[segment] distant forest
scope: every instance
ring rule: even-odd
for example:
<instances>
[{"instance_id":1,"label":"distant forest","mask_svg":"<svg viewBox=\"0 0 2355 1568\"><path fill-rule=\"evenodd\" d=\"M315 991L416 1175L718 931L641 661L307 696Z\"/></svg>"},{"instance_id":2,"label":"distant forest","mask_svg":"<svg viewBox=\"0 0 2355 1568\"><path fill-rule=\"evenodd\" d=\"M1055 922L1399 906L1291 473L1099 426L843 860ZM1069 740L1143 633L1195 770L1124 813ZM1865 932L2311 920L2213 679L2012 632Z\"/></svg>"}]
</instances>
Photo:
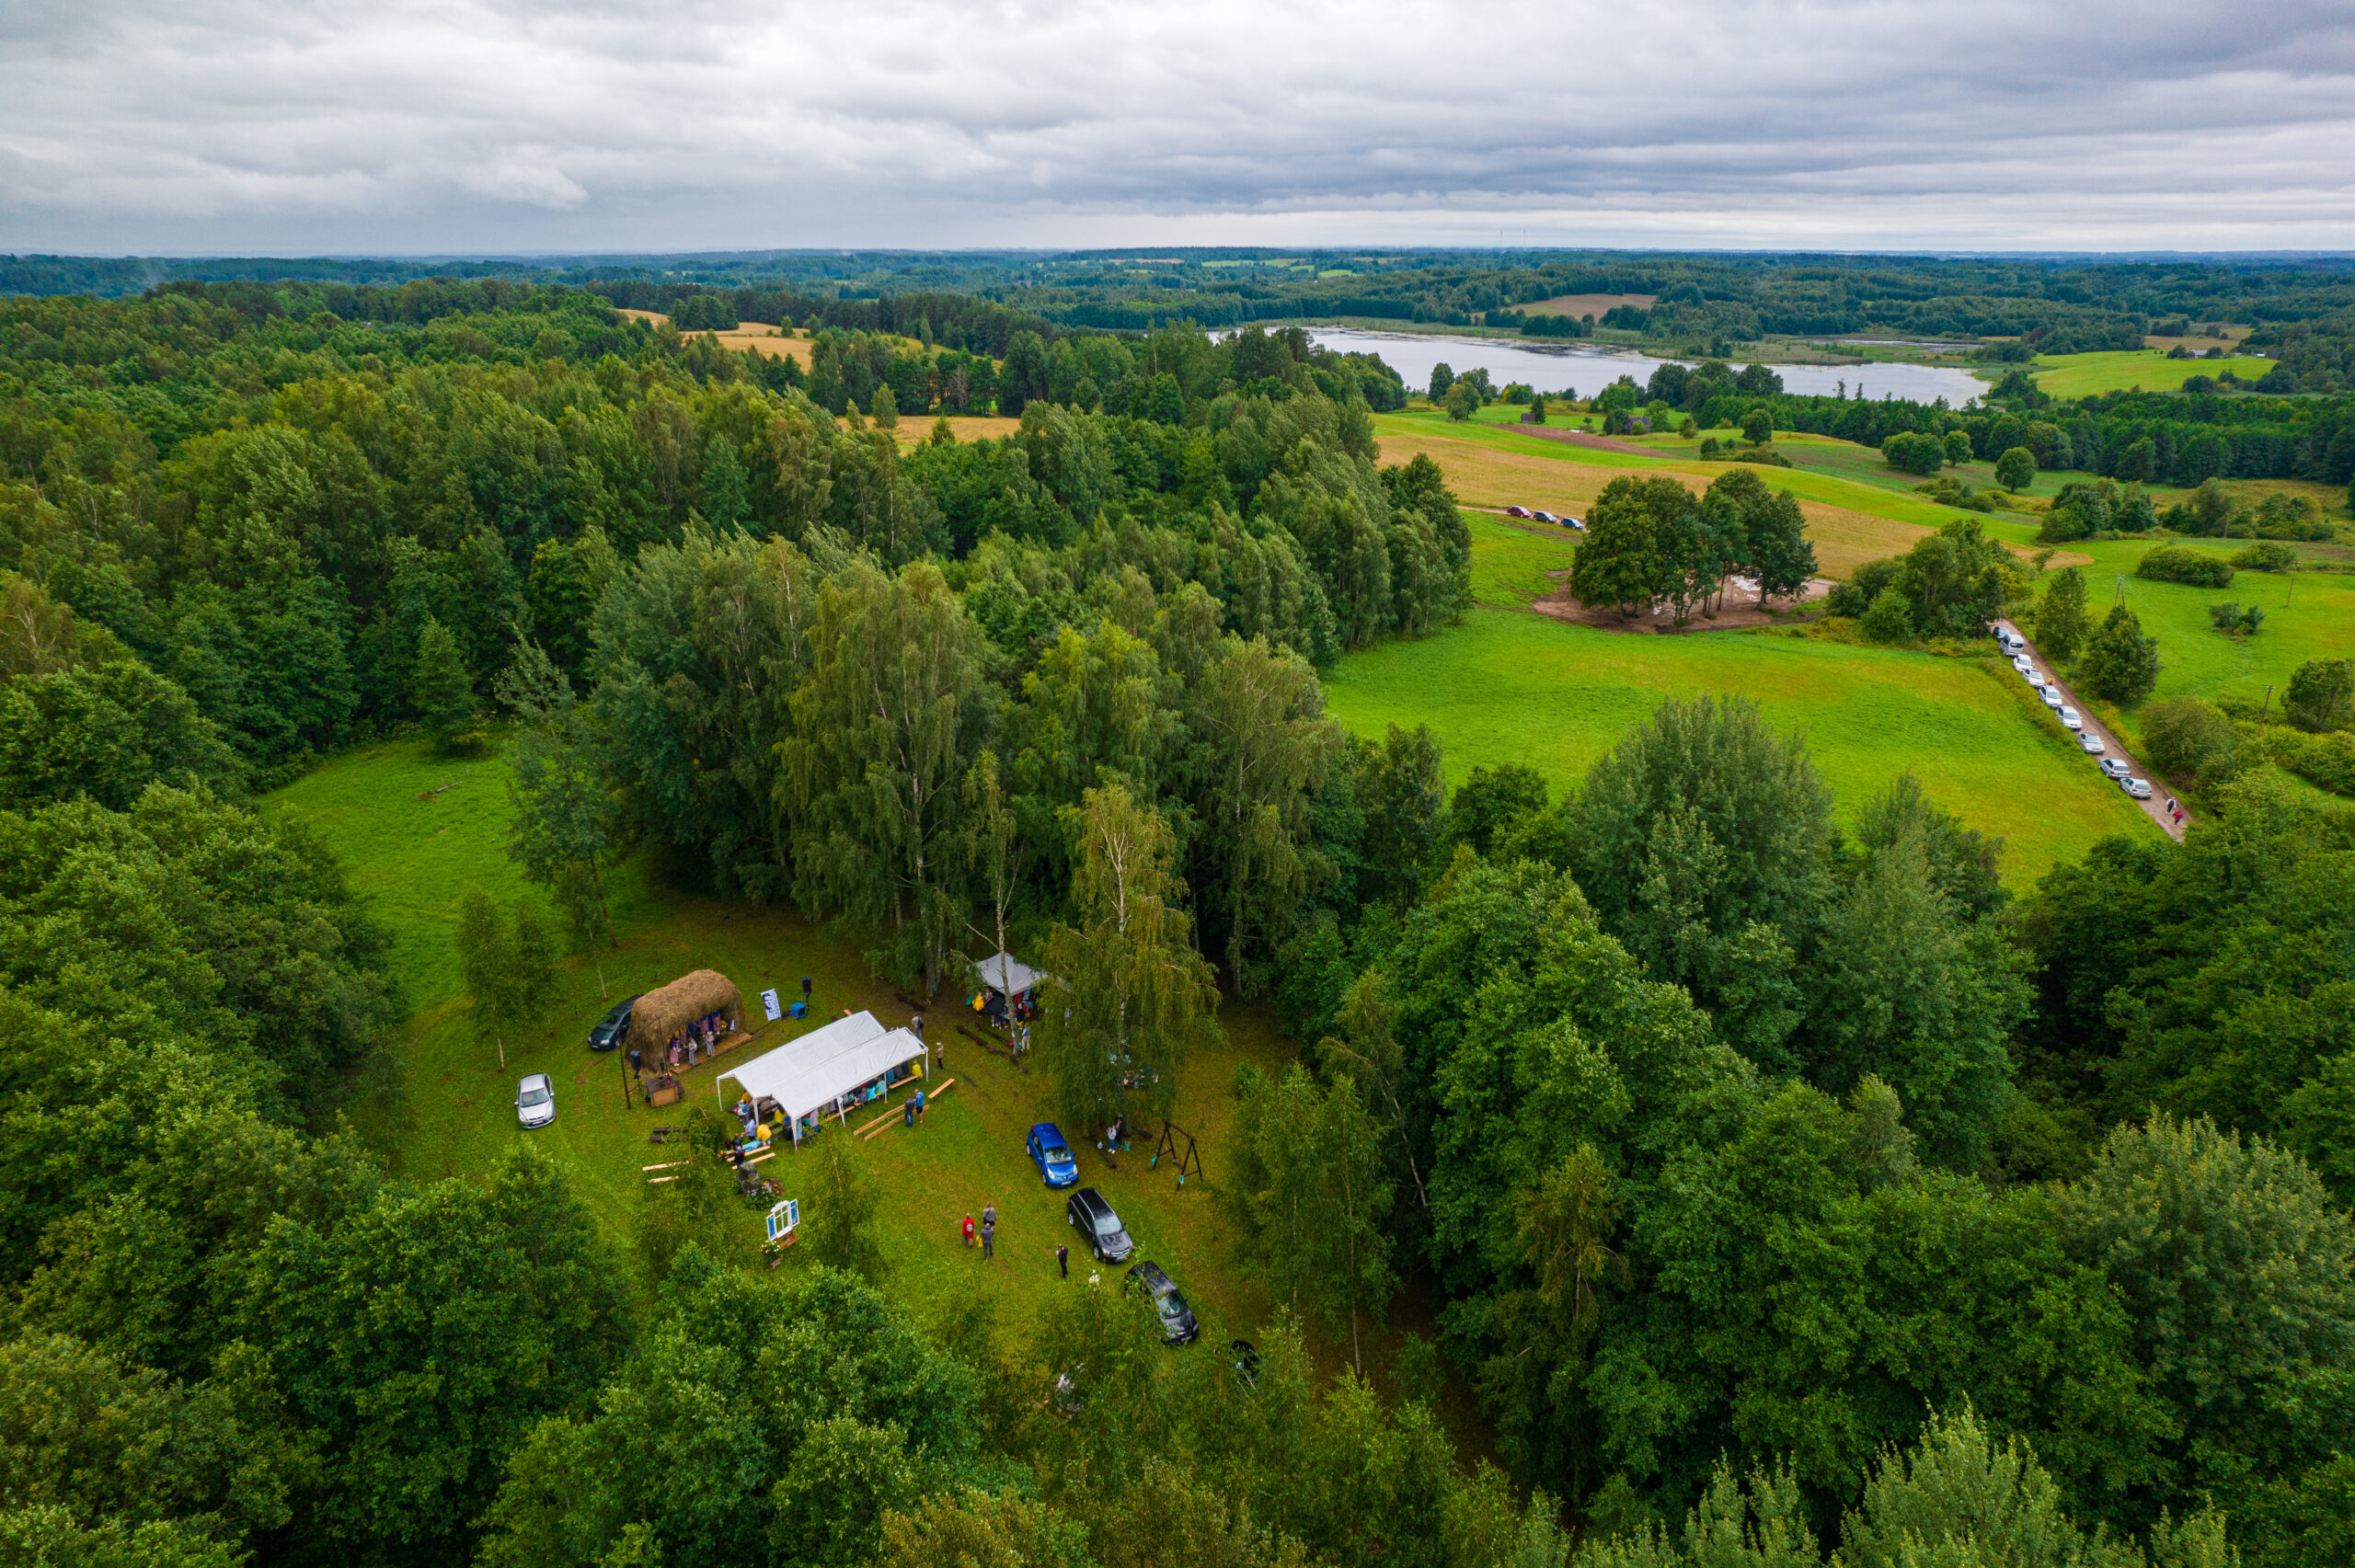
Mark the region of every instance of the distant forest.
<instances>
[{"instance_id":1,"label":"distant forest","mask_svg":"<svg viewBox=\"0 0 2355 1568\"><path fill-rule=\"evenodd\" d=\"M2024 338L2037 352L2065 353L2140 347L2143 335L2167 326L2255 325L2248 347L2284 360L2304 392L2339 392L2355 383L2355 262L2337 258L2192 258L2159 260L1534 251L1356 253L1237 249L1040 253L792 252L482 259L0 258L0 295L128 295L172 282L308 282L389 288L439 277L582 286L623 307L671 311L688 299L713 294L715 314L774 323L780 315L867 330L912 330L914 297L959 294L1005 307L1033 331L1053 326L1140 331L1183 320L1212 329L1255 322L1346 318L1512 328L1535 337L1587 336L1600 328L1705 351L1772 335ZM1593 321L1525 310L1551 298L1596 294L1649 295L1648 307L1623 306Z\"/></svg>"}]
</instances>

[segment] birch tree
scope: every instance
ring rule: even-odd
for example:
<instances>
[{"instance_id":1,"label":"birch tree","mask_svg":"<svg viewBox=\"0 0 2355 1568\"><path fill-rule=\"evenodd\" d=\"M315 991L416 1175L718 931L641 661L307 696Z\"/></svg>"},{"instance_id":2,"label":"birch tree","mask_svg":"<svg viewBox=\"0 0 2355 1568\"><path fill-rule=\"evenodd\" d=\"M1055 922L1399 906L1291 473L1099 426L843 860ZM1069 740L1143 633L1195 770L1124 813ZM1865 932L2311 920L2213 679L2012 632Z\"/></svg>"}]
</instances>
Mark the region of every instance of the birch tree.
<instances>
[{"instance_id":1,"label":"birch tree","mask_svg":"<svg viewBox=\"0 0 2355 1568\"><path fill-rule=\"evenodd\" d=\"M1088 790L1071 824L1082 853L1073 888L1079 926L1057 925L1048 943L1048 979L1038 1029L1042 1056L1055 1084L1060 1116L1083 1129L1101 1128L1114 1115L1132 1110L1165 1117L1174 1103L1176 1075L1188 1051L1217 1043L1215 977L1189 942L1189 921L1176 905L1184 889L1171 876L1172 839L1166 821L1116 785Z\"/></svg>"}]
</instances>

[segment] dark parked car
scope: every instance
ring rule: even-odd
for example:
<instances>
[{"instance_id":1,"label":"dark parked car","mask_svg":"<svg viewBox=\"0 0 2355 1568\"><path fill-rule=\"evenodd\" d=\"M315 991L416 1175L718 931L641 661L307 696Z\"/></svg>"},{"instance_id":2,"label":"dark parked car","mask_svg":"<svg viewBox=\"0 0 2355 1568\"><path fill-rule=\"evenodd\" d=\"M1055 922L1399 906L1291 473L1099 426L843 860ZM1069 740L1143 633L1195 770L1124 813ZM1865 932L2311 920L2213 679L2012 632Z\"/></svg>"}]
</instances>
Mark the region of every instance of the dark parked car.
<instances>
[{"instance_id":1,"label":"dark parked car","mask_svg":"<svg viewBox=\"0 0 2355 1568\"><path fill-rule=\"evenodd\" d=\"M1200 1333L1199 1324L1175 1284L1156 1264L1147 1260L1131 1268L1123 1283L1124 1293L1141 1288L1150 1295L1159 1315L1165 1342L1173 1345L1191 1343Z\"/></svg>"},{"instance_id":2,"label":"dark parked car","mask_svg":"<svg viewBox=\"0 0 2355 1568\"><path fill-rule=\"evenodd\" d=\"M1066 1202L1066 1215L1071 1224L1081 1232L1090 1253L1100 1262L1116 1264L1124 1261L1132 1253L1133 1243L1110 1203L1097 1188L1084 1187L1074 1193Z\"/></svg>"},{"instance_id":3,"label":"dark parked car","mask_svg":"<svg viewBox=\"0 0 2355 1568\"><path fill-rule=\"evenodd\" d=\"M589 1036L589 1047L592 1051L603 1052L613 1050L618 1046L627 1030L638 996L633 995L615 1004L592 1028Z\"/></svg>"},{"instance_id":4,"label":"dark parked car","mask_svg":"<svg viewBox=\"0 0 2355 1568\"><path fill-rule=\"evenodd\" d=\"M1026 1151L1039 1167L1046 1185L1057 1188L1070 1186L1077 1182L1076 1158L1054 1124L1037 1124L1032 1127L1026 1140Z\"/></svg>"}]
</instances>

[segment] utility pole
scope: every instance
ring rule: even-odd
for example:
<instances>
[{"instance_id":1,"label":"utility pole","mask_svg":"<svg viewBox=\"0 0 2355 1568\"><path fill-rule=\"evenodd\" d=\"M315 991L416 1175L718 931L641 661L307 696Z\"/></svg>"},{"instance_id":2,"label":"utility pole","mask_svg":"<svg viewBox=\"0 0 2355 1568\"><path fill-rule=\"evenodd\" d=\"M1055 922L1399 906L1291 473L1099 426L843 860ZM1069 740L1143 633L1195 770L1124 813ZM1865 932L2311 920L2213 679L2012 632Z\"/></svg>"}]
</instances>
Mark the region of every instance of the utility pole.
<instances>
[{"instance_id":1,"label":"utility pole","mask_svg":"<svg viewBox=\"0 0 2355 1568\"><path fill-rule=\"evenodd\" d=\"M2267 688L2264 702L2261 707L2259 724L2261 728L2266 722L2266 716L2269 709L2269 703L2274 688L2269 682Z\"/></svg>"}]
</instances>

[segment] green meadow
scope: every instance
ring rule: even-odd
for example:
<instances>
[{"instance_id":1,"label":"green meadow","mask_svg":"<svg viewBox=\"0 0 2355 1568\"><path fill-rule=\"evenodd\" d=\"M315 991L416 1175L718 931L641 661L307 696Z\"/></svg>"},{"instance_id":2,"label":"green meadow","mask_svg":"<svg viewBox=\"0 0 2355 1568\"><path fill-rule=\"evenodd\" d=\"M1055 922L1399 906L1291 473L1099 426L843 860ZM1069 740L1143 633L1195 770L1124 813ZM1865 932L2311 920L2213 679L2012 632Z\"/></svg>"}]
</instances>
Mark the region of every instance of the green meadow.
<instances>
[{"instance_id":1,"label":"green meadow","mask_svg":"<svg viewBox=\"0 0 2355 1568\"><path fill-rule=\"evenodd\" d=\"M1460 782L1475 766L1521 762L1543 773L1557 792L1572 784L1632 727L1647 720L1664 698L1731 693L1754 700L1776 727L1803 736L1844 818L1901 772L1913 770L1931 797L1975 828L2006 840L2005 876L2021 887L2108 833L2159 833L2158 828L2097 773L2008 667L1992 657L1959 658L1803 640L1769 631L1671 635L1612 633L1512 612L1474 609L1461 625L1424 641L1391 643L1346 657L1326 680L1328 709L1355 733L1371 736L1427 722L1442 739L1450 781Z\"/></svg>"},{"instance_id":2,"label":"green meadow","mask_svg":"<svg viewBox=\"0 0 2355 1568\"><path fill-rule=\"evenodd\" d=\"M2039 390L2054 397L2080 397L2135 388L2150 392L2176 392L2193 375L2220 376L2228 369L2240 380L2257 381L2276 366L2274 361L2256 355L2236 355L2223 360L2170 360L2158 350L2148 349L2039 357L2032 365Z\"/></svg>"}]
</instances>

